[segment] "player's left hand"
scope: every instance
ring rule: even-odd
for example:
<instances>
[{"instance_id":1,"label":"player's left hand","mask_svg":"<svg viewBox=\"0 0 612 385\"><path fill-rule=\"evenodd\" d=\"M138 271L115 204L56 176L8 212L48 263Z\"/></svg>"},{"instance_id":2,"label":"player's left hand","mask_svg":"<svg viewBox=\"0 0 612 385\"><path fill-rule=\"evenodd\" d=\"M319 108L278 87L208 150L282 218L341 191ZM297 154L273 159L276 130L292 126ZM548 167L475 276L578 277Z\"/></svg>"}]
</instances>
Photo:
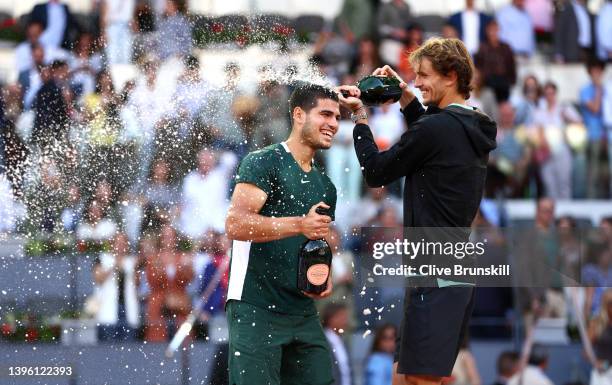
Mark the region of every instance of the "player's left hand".
<instances>
[{"instance_id":1,"label":"player's left hand","mask_svg":"<svg viewBox=\"0 0 612 385\"><path fill-rule=\"evenodd\" d=\"M331 273L330 274L328 278L326 290L318 294L307 293L307 292L302 291L302 294L314 300L325 298L331 295L333 288Z\"/></svg>"}]
</instances>

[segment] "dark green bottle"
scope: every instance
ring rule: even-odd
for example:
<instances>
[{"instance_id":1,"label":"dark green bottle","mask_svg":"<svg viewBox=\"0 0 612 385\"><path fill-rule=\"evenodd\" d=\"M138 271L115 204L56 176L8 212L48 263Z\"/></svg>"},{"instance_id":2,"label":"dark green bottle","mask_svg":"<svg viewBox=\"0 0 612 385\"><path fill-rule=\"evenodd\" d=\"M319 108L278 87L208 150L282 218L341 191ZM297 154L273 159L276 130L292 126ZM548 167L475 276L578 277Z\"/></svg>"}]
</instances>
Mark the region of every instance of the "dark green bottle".
<instances>
[{"instance_id":1,"label":"dark green bottle","mask_svg":"<svg viewBox=\"0 0 612 385\"><path fill-rule=\"evenodd\" d=\"M361 92L360 98L366 106L378 106L390 101L394 103L398 101L402 94L402 90L400 87L400 82L396 77L379 76L371 75L365 77L358 81L357 86Z\"/></svg>"},{"instance_id":2,"label":"dark green bottle","mask_svg":"<svg viewBox=\"0 0 612 385\"><path fill-rule=\"evenodd\" d=\"M307 293L318 294L326 290L331 267L332 255L332 251L328 243L323 239L317 240L307 240L302 246L299 253L298 278L297 283L299 289ZM315 211L321 215L329 215L328 210L318 206Z\"/></svg>"}]
</instances>

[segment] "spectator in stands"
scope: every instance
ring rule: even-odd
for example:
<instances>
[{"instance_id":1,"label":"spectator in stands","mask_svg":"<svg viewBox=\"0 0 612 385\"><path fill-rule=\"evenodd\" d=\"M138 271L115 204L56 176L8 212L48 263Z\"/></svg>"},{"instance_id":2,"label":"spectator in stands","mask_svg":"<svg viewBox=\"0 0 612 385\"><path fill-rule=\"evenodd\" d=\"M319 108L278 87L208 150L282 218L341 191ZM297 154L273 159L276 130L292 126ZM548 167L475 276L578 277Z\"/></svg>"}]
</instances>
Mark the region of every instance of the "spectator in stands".
<instances>
[{"instance_id":1,"label":"spectator in stands","mask_svg":"<svg viewBox=\"0 0 612 385\"><path fill-rule=\"evenodd\" d=\"M25 32L26 40L18 45L15 49L14 54L17 73L20 73L24 71L29 71L34 65L32 58L32 49L35 44L39 44L39 38L43 31L43 25L39 22L35 21L31 21L27 23Z\"/></svg>"},{"instance_id":2,"label":"spectator in stands","mask_svg":"<svg viewBox=\"0 0 612 385\"><path fill-rule=\"evenodd\" d=\"M180 198L176 187L169 183L170 165L165 159L157 159L151 168L151 175L146 184L143 191L144 203L144 215L141 226L141 230L146 232L150 229L159 230L161 224L169 220L173 215L173 210Z\"/></svg>"},{"instance_id":3,"label":"spectator in stands","mask_svg":"<svg viewBox=\"0 0 612 385\"><path fill-rule=\"evenodd\" d=\"M397 142L406 129L404 121L401 115L400 109L398 104L387 104L373 109L372 118L372 127L374 127L373 133L376 143L381 151L387 150L393 144Z\"/></svg>"},{"instance_id":4,"label":"spectator in stands","mask_svg":"<svg viewBox=\"0 0 612 385\"><path fill-rule=\"evenodd\" d=\"M609 175L612 175L612 107L612 79L604 84L604 89L602 103L602 116L603 124L607 133L607 140L608 146L607 150L608 156ZM612 176L609 180L610 181L608 198L612 198Z\"/></svg>"},{"instance_id":5,"label":"spectator in stands","mask_svg":"<svg viewBox=\"0 0 612 385\"><path fill-rule=\"evenodd\" d=\"M510 87L516 83L516 68L514 56L511 47L507 44L499 40L499 28L498 24L495 20L491 20L486 27L486 40L480 44L478 51L474 57L474 64L479 70L485 84L493 89L495 93L497 102L502 102L508 100L510 93Z\"/></svg>"},{"instance_id":6,"label":"spectator in stands","mask_svg":"<svg viewBox=\"0 0 612 385\"><path fill-rule=\"evenodd\" d=\"M508 385L519 385L523 384L536 385L553 385L553 383L545 373L548 363L549 356L547 351L542 345L533 345L527 366L522 370L519 371L508 381Z\"/></svg>"},{"instance_id":7,"label":"spectator in stands","mask_svg":"<svg viewBox=\"0 0 612 385\"><path fill-rule=\"evenodd\" d=\"M527 328L533 327L533 322L538 316L553 318L564 317L566 313L566 305L563 295L560 290L561 286L559 275L554 273L560 270L559 247L555 233L554 222L555 202L549 198L541 198L537 201L534 230L525 230L521 232L524 239L515 255L517 265L522 274L516 277L520 282L518 284L521 292L519 298L525 301L521 305L524 312L524 321Z\"/></svg>"},{"instance_id":8,"label":"spectator in stands","mask_svg":"<svg viewBox=\"0 0 612 385\"><path fill-rule=\"evenodd\" d=\"M377 68L381 66L381 63L376 43L372 38L367 36L358 41L357 51L349 70L350 76L354 76L354 78L358 80L365 76L369 75ZM350 83L341 83L344 84L350 84L354 83L354 81Z\"/></svg>"},{"instance_id":9,"label":"spectator in stands","mask_svg":"<svg viewBox=\"0 0 612 385\"><path fill-rule=\"evenodd\" d=\"M258 99L258 106L256 116L254 139L254 145L258 148L262 148L272 144L283 141L289 135L287 116L289 95L286 87L278 83L273 77L272 70L268 65L260 68L259 74L260 78L256 95Z\"/></svg>"},{"instance_id":10,"label":"spectator in stands","mask_svg":"<svg viewBox=\"0 0 612 385\"><path fill-rule=\"evenodd\" d=\"M535 112L538 106L538 103L541 96L541 88L538 79L533 75L528 75L523 79L523 83L520 95L512 100L512 102L516 110L515 117L515 123L518 125L523 125L530 126L534 124Z\"/></svg>"},{"instance_id":11,"label":"spectator in stands","mask_svg":"<svg viewBox=\"0 0 612 385\"><path fill-rule=\"evenodd\" d=\"M391 383L393 371L393 357L396 347L397 330L394 324L384 324L377 329L374 335L374 339L370 355L366 359L364 371L364 385L386 385Z\"/></svg>"},{"instance_id":12,"label":"spectator in stands","mask_svg":"<svg viewBox=\"0 0 612 385\"><path fill-rule=\"evenodd\" d=\"M206 108L208 107L212 87L201 75L201 68L199 59L195 56L191 55L187 55L183 60L184 69L177 80L177 85L175 93L172 99L176 104L174 112L180 120L179 131L178 136L184 140L188 139L191 134L194 134L193 129L194 122L199 114L207 114Z\"/></svg>"},{"instance_id":13,"label":"spectator in stands","mask_svg":"<svg viewBox=\"0 0 612 385\"><path fill-rule=\"evenodd\" d=\"M332 357L333 375L334 381L333 385L353 385L350 357L347 346L343 340L344 334L348 326L349 313L345 305L338 303L331 303L327 305L322 314L322 325L332 353Z\"/></svg>"},{"instance_id":14,"label":"spectator in stands","mask_svg":"<svg viewBox=\"0 0 612 385\"><path fill-rule=\"evenodd\" d=\"M140 2L139 0L136 4L134 13L131 22L134 30L132 49L133 50L132 59L137 62L150 53L155 51L157 41L155 32L156 28L156 20L154 12L149 2Z\"/></svg>"},{"instance_id":15,"label":"spectator in stands","mask_svg":"<svg viewBox=\"0 0 612 385\"><path fill-rule=\"evenodd\" d=\"M481 380L473 354L469 351L468 338L466 335L462 342L452 371L450 385L481 385Z\"/></svg>"},{"instance_id":16,"label":"spectator in stands","mask_svg":"<svg viewBox=\"0 0 612 385\"><path fill-rule=\"evenodd\" d=\"M210 229L216 230L220 232L224 231L225 217L228 204L229 180L237 161L236 156L228 152L221 154L215 151L204 148L198 154L198 168L187 175L182 183L182 193L181 212L179 220L181 232L194 239L198 239Z\"/></svg>"},{"instance_id":17,"label":"spectator in stands","mask_svg":"<svg viewBox=\"0 0 612 385\"><path fill-rule=\"evenodd\" d=\"M15 230L19 218L22 217L25 212L24 207L15 198L11 184L5 174L0 164L0 234L11 233Z\"/></svg>"},{"instance_id":18,"label":"spectator in stands","mask_svg":"<svg viewBox=\"0 0 612 385\"><path fill-rule=\"evenodd\" d=\"M157 33L158 35L157 40L158 46L157 50L159 58L164 61L173 56L183 57L190 54L192 50L192 36L191 25L186 16L187 6L185 0L166 0L166 6L164 16L160 21Z\"/></svg>"},{"instance_id":19,"label":"spectator in stands","mask_svg":"<svg viewBox=\"0 0 612 385\"><path fill-rule=\"evenodd\" d=\"M522 194L530 177L531 151L517 138L514 120L515 116L514 109L509 102L500 103L498 126L496 142L498 147L490 153L489 162L487 173L487 185L486 196L494 198L500 192L504 197L519 198L523 196Z\"/></svg>"},{"instance_id":20,"label":"spectator in stands","mask_svg":"<svg viewBox=\"0 0 612 385\"><path fill-rule=\"evenodd\" d=\"M585 264L582 269L582 284L586 287L585 310L585 315L587 319L597 314L602 308L604 291L609 287L612 287L612 248L609 244L603 243L599 243L591 245L588 256L591 262Z\"/></svg>"},{"instance_id":21,"label":"spectator in stands","mask_svg":"<svg viewBox=\"0 0 612 385\"><path fill-rule=\"evenodd\" d=\"M412 15L408 4L403 0L392 0L379 7L376 21L377 31L380 38L379 53L382 61L394 67L397 66L402 48L408 37L407 29L412 19Z\"/></svg>"},{"instance_id":22,"label":"spectator in stands","mask_svg":"<svg viewBox=\"0 0 612 385\"><path fill-rule=\"evenodd\" d=\"M109 209L105 209L98 201L94 200L89 203L83 221L78 226L76 230L76 236L79 241L100 243L111 240L116 233L118 229L116 222L109 215Z\"/></svg>"},{"instance_id":23,"label":"spectator in stands","mask_svg":"<svg viewBox=\"0 0 612 385\"><path fill-rule=\"evenodd\" d=\"M491 19L491 17L482 12L479 12L475 7L475 0L466 0L464 10L450 16L448 23L456 29L461 39L465 44L470 54L474 55L479 49L480 44L485 41L486 37L485 29Z\"/></svg>"},{"instance_id":24,"label":"spectator in stands","mask_svg":"<svg viewBox=\"0 0 612 385\"><path fill-rule=\"evenodd\" d=\"M371 34L373 25L373 11L372 3L368 1L356 0L344 0L338 19L340 28L347 31L351 36L353 40L360 40Z\"/></svg>"},{"instance_id":25,"label":"spectator in stands","mask_svg":"<svg viewBox=\"0 0 612 385\"><path fill-rule=\"evenodd\" d=\"M348 202L346 204L357 203L361 194L362 178L361 169L354 151L352 133L354 125L350 119L349 112L345 110L341 110L341 119L338 126L338 130L334 138L334 144L329 150L325 152L326 158L326 172L336 187L340 201ZM342 84L355 84L355 78L351 75L346 75L343 79Z\"/></svg>"},{"instance_id":26,"label":"spectator in stands","mask_svg":"<svg viewBox=\"0 0 612 385\"><path fill-rule=\"evenodd\" d=\"M588 334L593 346L597 362L596 369L603 371L607 371L612 360L612 289L606 288L602 295L601 305L598 311L590 321L588 327Z\"/></svg>"},{"instance_id":27,"label":"spectator in stands","mask_svg":"<svg viewBox=\"0 0 612 385\"><path fill-rule=\"evenodd\" d=\"M69 234L74 234L78 225L82 220L84 209L84 204L82 200L79 187L75 184L74 184L69 187L67 195L67 203L61 213L61 218L63 225L63 229Z\"/></svg>"},{"instance_id":28,"label":"spectator in stands","mask_svg":"<svg viewBox=\"0 0 612 385\"><path fill-rule=\"evenodd\" d=\"M118 232L114 237L112 243L112 252L102 252L94 261L93 271L94 281L94 295L99 305L96 320L98 324L98 340L103 341L120 340L129 341L135 339L137 328L140 322L140 313L137 295L137 291L139 275L137 269L138 261L136 256L130 254L130 249L128 239L125 233Z\"/></svg>"},{"instance_id":29,"label":"spectator in stands","mask_svg":"<svg viewBox=\"0 0 612 385\"><path fill-rule=\"evenodd\" d=\"M213 90L210 101L211 101L207 115L208 119L204 122L211 126L212 133L214 137L216 147L221 148L228 148L240 155L246 155L247 145L244 143L246 138L245 134L238 124L232 110L235 100L244 93L239 87L241 74L241 70L238 64L234 62L228 62L224 68L225 74L225 82L223 87Z\"/></svg>"},{"instance_id":30,"label":"spectator in stands","mask_svg":"<svg viewBox=\"0 0 612 385\"><path fill-rule=\"evenodd\" d=\"M206 301L201 304L201 311L199 321L204 325L208 325L211 319L216 316L223 315L229 277L229 241L225 235L217 232L211 232L212 238L210 253L210 257L204 267L200 286L198 292L198 299L206 297Z\"/></svg>"},{"instance_id":31,"label":"spectator in stands","mask_svg":"<svg viewBox=\"0 0 612 385\"><path fill-rule=\"evenodd\" d=\"M580 269L584 261L582 258L587 254L583 242L580 242L581 234L576 221L572 216L562 216L557 221L557 227L559 246L559 257L561 264L561 273L576 282L581 282L581 273Z\"/></svg>"},{"instance_id":32,"label":"spectator in stands","mask_svg":"<svg viewBox=\"0 0 612 385\"><path fill-rule=\"evenodd\" d=\"M554 44L555 47L554 56L555 61L559 63L569 63L582 61L586 61L592 54L593 43L592 16L587 9L585 0L566 0L560 4L556 14L555 21Z\"/></svg>"},{"instance_id":33,"label":"spectator in stands","mask_svg":"<svg viewBox=\"0 0 612 385\"><path fill-rule=\"evenodd\" d=\"M472 83L473 89L467 102L471 106L476 107L491 118L492 120L497 121L499 116L499 109L494 92L490 87L485 84L483 76L479 69L475 68L473 74Z\"/></svg>"},{"instance_id":34,"label":"spectator in stands","mask_svg":"<svg viewBox=\"0 0 612 385\"><path fill-rule=\"evenodd\" d=\"M352 37L343 35L342 31L338 31L335 25L330 25L320 32L313 48L313 56L320 58L327 68L336 78L348 72L351 60L355 55L355 48L353 44Z\"/></svg>"},{"instance_id":35,"label":"spectator in stands","mask_svg":"<svg viewBox=\"0 0 612 385\"><path fill-rule=\"evenodd\" d=\"M145 336L145 341L154 342L166 342L169 334L173 334L186 318L191 309L191 301L185 289L193 278L193 270L191 256L178 250L178 243L176 231L167 223L161 228L157 253L149 256L149 260L146 263L146 277L151 291L148 297Z\"/></svg>"},{"instance_id":36,"label":"spectator in stands","mask_svg":"<svg viewBox=\"0 0 612 385\"><path fill-rule=\"evenodd\" d=\"M499 356L497 360L497 381L491 385L507 385L511 377L517 373L519 361L519 353L512 351L503 351Z\"/></svg>"},{"instance_id":37,"label":"spectator in stands","mask_svg":"<svg viewBox=\"0 0 612 385\"><path fill-rule=\"evenodd\" d=\"M398 67L401 77L409 83L413 82L416 76L409 61L409 57L411 53L419 48L419 46L423 44L424 36L424 31L422 26L417 23L412 23L408 29L408 38L405 46L400 55Z\"/></svg>"},{"instance_id":38,"label":"spectator in stands","mask_svg":"<svg viewBox=\"0 0 612 385\"><path fill-rule=\"evenodd\" d=\"M447 22L443 26L441 32L441 36L444 38L460 38L459 34L456 28L451 24Z\"/></svg>"},{"instance_id":39,"label":"spectator in stands","mask_svg":"<svg viewBox=\"0 0 612 385\"><path fill-rule=\"evenodd\" d=\"M581 123L581 117L573 106L559 103L557 99L557 87L555 83L549 82L544 85L544 96L535 113L534 120L535 125L543 132L543 140L548 152L547 159L543 160L541 168L542 177L545 187L546 195L554 199L571 199L572 193L571 177L572 173L572 154L564 136L564 130L568 123Z\"/></svg>"},{"instance_id":40,"label":"spectator in stands","mask_svg":"<svg viewBox=\"0 0 612 385\"><path fill-rule=\"evenodd\" d=\"M36 21L43 25L44 30L41 35L39 41L46 48L57 48L61 47L67 50L70 50L78 35L81 31L81 28L71 12L68 5L62 3L61 0L48 0L47 2L35 5L30 14L29 21Z\"/></svg>"},{"instance_id":41,"label":"spectator in stands","mask_svg":"<svg viewBox=\"0 0 612 385\"><path fill-rule=\"evenodd\" d=\"M508 4L497 11L496 18L499 24L500 32L500 40L511 46L513 52L517 55L525 57L529 57L535 53L535 35L532 21L525 9L525 0L512 0L512 4Z\"/></svg>"},{"instance_id":42,"label":"spectator in stands","mask_svg":"<svg viewBox=\"0 0 612 385\"><path fill-rule=\"evenodd\" d=\"M45 153L53 151L55 156L65 149L58 148L58 144L65 142L70 123L69 117L70 97L69 91L63 87L68 75L68 68L65 62L59 61L54 61L49 68L43 69L42 74L43 83L33 102L33 108L35 112L35 116L32 137L32 142L36 144Z\"/></svg>"},{"instance_id":43,"label":"spectator in stands","mask_svg":"<svg viewBox=\"0 0 612 385\"><path fill-rule=\"evenodd\" d=\"M135 0L102 0L102 11L100 17L100 29L106 44L105 49L107 60L110 65L117 64L126 64L131 62L132 56L132 31L130 26L135 10Z\"/></svg>"},{"instance_id":44,"label":"spectator in stands","mask_svg":"<svg viewBox=\"0 0 612 385\"><path fill-rule=\"evenodd\" d=\"M95 52L95 48L92 34L86 32L79 35L74 48L73 54L68 61L70 72L70 85L76 99L92 93L96 90L96 82L97 74L102 70L103 64L103 58L99 53Z\"/></svg>"},{"instance_id":45,"label":"spectator in stands","mask_svg":"<svg viewBox=\"0 0 612 385\"><path fill-rule=\"evenodd\" d=\"M156 147L154 142L157 124L167 111L169 98L171 95L167 96L163 95L158 80L158 74L159 62L152 57L147 57L142 66L142 76L137 79L136 84L128 99L126 106L122 113L122 117L126 122L126 135L129 136L129 140L136 145L139 161L139 173L137 182L140 186L144 185L150 166L155 154Z\"/></svg>"},{"instance_id":46,"label":"spectator in stands","mask_svg":"<svg viewBox=\"0 0 612 385\"><path fill-rule=\"evenodd\" d=\"M39 181L26 187L25 196L24 200L27 206L28 220L29 227L35 231L54 232L60 226L60 215L65 199L64 179L56 159L51 159L41 164Z\"/></svg>"},{"instance_id":47,"label":"spectator in stands","mask_svg":"<svg viewBox=\"0 0 612 385\"><path fill-rule=\"evenodd\" d=\"M583 120L588 131L588 178L587 197L591 199L603 198L603 175L601 174L604 164L602 160L602 153L606 153L605 144L606 140L602 112L602 106L604 87L603 81L604 65L601 61L592 60L587 63L587 69L590 78L590 82L581 88L579 100Z\"/></svg>"},{"instance_id":48,"label":"spectator in stands","mask_svg":"<svg viewBox=\"0 0 612 385\"><path fill-rule=\"evenodd\" d=\"M18 78L18 82L21 88L23 104L24 110L30 110L38 92L42 86L42 74L45 64L45 49L40 43L32 43L30 51L31 51L31 59L29 60L32 64L29 68L19 72Z\"/></svg>"},{"instance_id":49,"label":"spectator in stands","mask_svg":"<svg viewBox=\"0 0 612 385\"><path fill-rule=\"evenodd\" d=\"M96 75L94 91L85 95L82 99L82 121L87 129L87 149L83 155L85 174L88 175L88 180L92 180L101 175L108 179L113 186L120 183L118 172L120 168L126 167L125 160L116 159L116 144L120 135L121 123L118 118L119 100L114 88L111 76L107 71L102 71Z\"/></svg>"},{"instance_id":50,"label":"spectator in stands","mask_svg":"<svg viewBox=\"0 0 612 385\"><path fill-rule=\"evenodd\" d=\"M553 22L553 13L554 9L553 0L525 0L525 9L531 18L538 40L550 41L554 27Z\"/></svg>"},{"instance_id":51,"label":"spectator in stands","mask_svg":"<svg viewBox=\"0 0 612 385\"><path fill-rule=\"evenodd\" d=\"M597 55L601 61L608 62L612 61L612 0L608 0L599 11L597 17L595 34L597 45Z\"/></svg>"}]
</instances>

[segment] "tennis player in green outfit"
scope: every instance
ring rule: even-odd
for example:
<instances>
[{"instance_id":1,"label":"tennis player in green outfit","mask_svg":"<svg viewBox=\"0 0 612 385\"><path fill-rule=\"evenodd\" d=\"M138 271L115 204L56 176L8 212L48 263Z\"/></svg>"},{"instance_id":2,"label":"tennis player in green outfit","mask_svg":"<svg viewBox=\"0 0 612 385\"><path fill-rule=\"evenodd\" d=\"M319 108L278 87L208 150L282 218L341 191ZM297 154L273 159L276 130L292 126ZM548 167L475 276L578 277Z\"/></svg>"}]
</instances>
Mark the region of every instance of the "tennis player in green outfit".
<instances>
[{"instance_id":1,"label":"tennis player in green outfit","mask_svg":"<svg viewBox=\"0 0 612 385\"><path fill-rule=\"evenodd\" d=\"M328 236L336 205L336 189L328 177L312 163L316 150L330 148L338 127L340 116L338 97L332 90L318 85L305 85L296 89L291 96L290 103L292 130L287 140L248 154L240 164L226 222L226 233L233 242L226 310L229 324L229 385L327 385L332 383L331 354L313 300L331 295L332 286L329 278L327 290L318 295L301 292L297 287L298 255L301 245L308 239L320 239ZM318 205L328 209L329 216L316 213Z\"/></svg>"}]
</instances>

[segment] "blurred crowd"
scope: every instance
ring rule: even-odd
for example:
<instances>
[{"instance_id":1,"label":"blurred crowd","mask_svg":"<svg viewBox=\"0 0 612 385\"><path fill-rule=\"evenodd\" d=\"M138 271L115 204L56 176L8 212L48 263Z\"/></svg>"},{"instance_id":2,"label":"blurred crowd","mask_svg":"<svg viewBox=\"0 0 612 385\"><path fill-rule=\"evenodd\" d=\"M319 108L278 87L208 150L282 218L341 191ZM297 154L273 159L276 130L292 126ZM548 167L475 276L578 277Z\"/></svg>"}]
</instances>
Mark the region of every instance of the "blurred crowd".
<instances>
[{"instance_id":1,"label":"blurred crowd","mask_svg":"<svg viewBox=\"0 0 612 385\"><path fill-rule=\"evenodd\" d=\"M222 232L235 169L245 153L285 139L289 131L288 98L296 84L290 80L297 67L283 69L285 82L277 82L272 64L259 67L255 92L243 88L242 68L235 62L225 64L223 85L211 85L202 74L207 70L193 44L191 17L183 0L101 0L84 26L61 1L53 0L34 7L23 26L26 39L15 48L17 83L2 85L0 104L0 232L22 232L30 237L60 233L74 237L79 247L102 246L93 268L97 296L88 299L86 308L99 320L101 340L141 338L147 341L166 341L196 304L203 311L193 336L208 337L207 325L223 313L230 243ZM492 200L510 198L538 199L536 220L531 225L544 244L543 255L565 265L589 256L574 274L594 287L583 291L583 312L590 324L590 337L609 351L611 293L603 288L612 284L612 219L603 219L591 251L578 250L574 232L562 229L580 227L574 218L554 218L555 200L612 198L612 82L604 81L604 70L612 59L612 1L606 1L594 16L585 1L516 0L488 15L468 0L463 11L425 25L426 18L416 18L404 0L378 1L346 0L339 16L312 39L310 63L332 84L351 84L383 64L391 64L409 84L415 76L406 56L432 34L463 39L477 66L470 103L498 121L497 148L490 156L484 206L475 224L494 235L510 223ZM397 183L376 190L365 187L352 145L352 124L345 110L332 148L317 158L340 192L334 232L334 297L320 305L330 342L336 346L339 384L351 384L350 365L343 339L364 318L356 313L359 289L353 281L358 245L357 229L362 226L392 227L401 225L401 185ZM538 55L550 63L582 63L590 78L571 102L559 101L555 82L530 75L519 78L520 68ZM518 317L569 317L568 294L558 288L524 294ZM516 298L508 288L481 289L474 316L495 316L507 321L490 335L507 337ZM393 325L380 325L365 369L366 384L378 384L383 372L389 374L395 334ZM370 122L379 148L386 149L406 130L397 105L372 108ZM110 74L114 65L135 65L137 76L117 86ZM460 360L457 384L479 384L468 357ZM500 359L500 376L510 377L517 355L507 351ZM376 300L383 301L397 293L380 291Z\"/></svg>"}]
</instances>

